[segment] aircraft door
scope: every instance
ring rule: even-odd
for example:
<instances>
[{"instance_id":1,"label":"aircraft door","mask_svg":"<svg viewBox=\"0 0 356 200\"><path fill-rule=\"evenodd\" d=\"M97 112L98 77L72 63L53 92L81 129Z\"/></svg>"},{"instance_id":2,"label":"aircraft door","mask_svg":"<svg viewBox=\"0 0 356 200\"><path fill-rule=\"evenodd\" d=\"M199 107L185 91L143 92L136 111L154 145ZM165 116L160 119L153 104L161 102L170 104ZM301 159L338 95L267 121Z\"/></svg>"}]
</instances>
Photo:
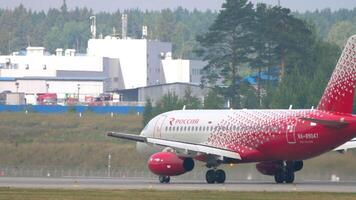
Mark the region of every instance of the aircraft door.
<instances>
[{"instance_id":1,"label":"aircraft door","mask_svg":"<svg viewBox=\"0 0 356 200\"><path fill-rule=\"evenodd\" d=\"M154 138L161 138L161 136L163 125L164 122L167 117L168 116L161 115L163 116L159 116L156 122L154 132Z\"/></svg>"},{"instance_id":2,"label":"aircraft door","mask_svg":"<svg viewBox=\"0 0 356 200\"><path fill-rule=\"evenodd\" d=\"M296 130L296 125L297 121L295 120L293 120L293 121L287 124L286 131L286 138L288 143L291 144L295 144L296 142L296 138L295 134Z\"/></svg>"}]
</instances>

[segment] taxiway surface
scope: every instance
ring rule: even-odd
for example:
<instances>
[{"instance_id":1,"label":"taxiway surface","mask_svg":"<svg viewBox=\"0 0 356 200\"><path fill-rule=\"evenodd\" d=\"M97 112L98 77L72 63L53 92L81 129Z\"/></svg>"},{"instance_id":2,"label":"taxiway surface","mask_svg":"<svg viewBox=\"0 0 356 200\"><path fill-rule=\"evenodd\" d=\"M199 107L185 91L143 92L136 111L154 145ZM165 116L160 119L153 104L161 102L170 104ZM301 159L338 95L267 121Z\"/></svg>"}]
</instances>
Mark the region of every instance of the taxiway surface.
<instances>
[{"instance_id":1,"label":"taxiway surface","mask_svg":"<svg viewBox=\"0 0 356 200\"><path fill-rule=\"evenodd\" d=\"M224 184L207 184L202 181L196 181L174 180L169 184L161 184L156 180L151 179L151 180L135 178L71 178L73 177L65 178L46 178L12 177L0 177L0 187L31 188L82 189L142 189L165 190L209 190L232 191L269 191L273 192L280 191L284 192L291 191L300 191L307 192L305 191L318 192L356 192L356 181L342 182L312 181L302 181L291 184L276 184L272 182L254 181L248 181L228 182Z\"/></svg>"}]
</instances>

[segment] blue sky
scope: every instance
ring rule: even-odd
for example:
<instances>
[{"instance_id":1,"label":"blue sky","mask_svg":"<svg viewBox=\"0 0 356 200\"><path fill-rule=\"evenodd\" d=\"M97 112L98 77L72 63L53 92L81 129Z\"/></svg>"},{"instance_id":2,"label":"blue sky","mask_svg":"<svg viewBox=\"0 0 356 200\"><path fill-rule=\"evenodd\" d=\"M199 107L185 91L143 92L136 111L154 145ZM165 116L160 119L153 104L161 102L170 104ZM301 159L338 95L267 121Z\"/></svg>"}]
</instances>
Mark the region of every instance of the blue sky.
<instances>
[{"instance_id":1,"label":"blue sky","mask_svg":"<svg viewBox=\"0 0 356 200\"><path fill-rule=\"evenodd\" d=\"M142 9L157 10L165 8L174 8L181 6L190 9L196 8L200 10L212 9L213 10L218 10L221 6L224 0L67 0L67 3L70 8L81 7L85 6L91 8L96 12L103 11L113 12L119 9L137 8ZM280 0L282 6L287 7L294 11L298 11L303 12L307 10L312 10L327 8L335 9L346 8L351 9L356 7L356 0ZM22 3L26 7L35 10L46 10L49 8L58 8L62 4L62 0L0 0L0 8L12 8ZM252 2L263 2L269 4L276 5L279 0L252 0Z\"/></svg>"}]
</instances>

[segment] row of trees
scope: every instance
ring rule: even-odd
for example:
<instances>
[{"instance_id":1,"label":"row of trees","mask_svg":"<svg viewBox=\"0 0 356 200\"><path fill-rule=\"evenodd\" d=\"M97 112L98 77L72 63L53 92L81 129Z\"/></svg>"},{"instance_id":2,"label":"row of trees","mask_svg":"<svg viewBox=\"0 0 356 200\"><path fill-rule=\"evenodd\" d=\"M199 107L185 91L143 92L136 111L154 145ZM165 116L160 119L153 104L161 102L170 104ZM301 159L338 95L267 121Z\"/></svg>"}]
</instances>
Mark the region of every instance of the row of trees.
<instances>
[{"instance_id":1,"label":"row of trees","mask_svg":"<svg viewBox=\"0 0 356 200\"><path fill-rule=\"evenodd\" d=\"M97 33L104 36L113 34L113 28L116 34L121 35L121 14L125 12L128 16L128 36L132 38L142 38L142 25L148 25L148 39L155 39L163 41L168 41L173 43L174 57L197 58L193 51L197 43L195 39L196 35L204 33L216 17L216 13L209 11L202 12L197 10L191 11L182 8L178 8L174 10L166 9L160 11L118 10L113 13L102 12L98 13L94 13L91 9L83 8L77 8L73 10L68 10L65 0L60 9L50 9L46 12L42 11L36 12L27 9L21 5L12 10L6 9L0 9L0 22L1 26L0 33L0 53L6 54L26 48L28 45L37 46L45 46L48 51L54 53L55 48L73 48L82 53L86 53L87 42L90 37L90 16L96 15L97 21Z\"/></svg>"},{"instance_id":2,"label":"row of trees","mask_svg":"<svg viewBox=\"0 0 356 200\"><path fill-rule=\"evenodd\" d=\"M259 74L263 71L271 72L273 67L278 66L280 74L278 74L279 82L276 87L268 82L263 84L258 78L257 83L257 89L255 95L257 99L257 105L246 105L261 108L287 107L291 104L298 108L316 105L339 55L339 48L335 45L323 41L316 34L315 28L306 22L292 15L289 9L276 6L271 8L263 4L254 5L246 0L227 0L219 14L207 33L199 38L201 46L200 53L208 63L204 70L204 81L215 87L217 93L229 99L233 108L247 107L241 101L241 97L250 95L249 90L243 90L240 71L244 68L249 68L251 72L256 70ZM221 85L216 83L222 81Z\"/></svg>"},{"instance_id":3,"label":"row of trees","mask_svg":"<svg viewBox=\"0 0 356 200\"><path fill-rule=\"evenodd\" d=\"M90 37L90 31L89 27L90 23L89 17L95 14L97 17L97 33L105 36L113 33L113 28L116 28L116 33L120 34L121 30L121 13L128 13L128 32L130 37L135 38L140 38L143 24L149 26L149 38L173 42L174 57L193 58L198 58L195 52L199 44L196 39L196 35L200 35L206 32L216 18L218 13L210 11L201 11L195 10L191 11L182 8L178 8L174 10L166 9L159 11L119 10L113 13L102 12L94 13L91 9L85 8L68 9L65 0L63 4L59 9L52 8L47 11L32 11L27 9L21 5L12 10L6 9L0 9L0 53L6 54L26 48L28 45L37 46L45 46L47 50L53 53L56 48L73 48L80 52L85 53L87 46L87 41ZM315 28L316 34L329 41L334 42L341 46L350 33L355 31L356 9L350 10L344 9L332 12L329 8L321 11L301 13L293 13L293 16L305 20L310 24L315 24Z\"/></svg>"},{"instance_id":4,"label":"row of trees","mask_svg":"<svg viewBox=\"0 0 356 200\"><path fill-rule=\"evenodd\" d=\"M286 108L291 104L296 108L307 108L317 104L338 58L340 53L340 49L346 39L354 33L356 10L342 10L333 12L327 10L303 13L292 13L287 9L279 7L270 7L263 4L254 5L246 0L226 0L222 8L218 13L209 11L191 11L181 8L173 10L167 9L159 11L119 10L113 13L100 12L95 14L97 18L97 33L105 35L113 34L113 26L119 35L121 30L121 13L128 13L128 35L133 38L141 38L141 27L146 24L149 28L148 38L173 42L174 57L205 59L208 63L204 71L203 85L209 85L212 89L207 97L208 101L200 102L200 106L191 107L221 108L228 99L232 108ZM90 34L90 16L94 15L92 10L85 8L69 10L64 2L60 9L51 9L46 12L34 12L21 6L12 10L0 9L0 53L8 53L25 48L29 45L36 46L45 46L49 51L53 52L55 48L74 48L81 52L85 52ZM269 76L277 77L279 81L268 81L257 80L257 86L253 87L243 82L242 77L255 72L259 73L266 72ZM157 112L162 112L171 106L162 104L157 105ZM180 108L189 102L176 99Z\"/></svg>"},{"instance_id":5,"label":"row of trees","mask_svg":"<svg viewBox=\"0 0 356 200\"><path fill-rule=\"evenodd\" d=\"M315 27L306 21L296 17L288 9L276 6L270 7L263 4L254 5L246 0L226 0L216 18L206 33L198 36L199 45L197 53L208 63L203 72L202 85L211 87L207 100L194 108L215 108L223 106L222 102L230 101L230 108L288 108L290 104L295 108L309 108L317 105L340 55L340 47L335 43L325 41L318 35ZM251 72L256 72L260 75L263 70L270 76L277 76L279 81L273 83L271 79L264 82L257 78L257 88L243 82L241 72L247 70ZM164 96L157 106L156 114L173 109L165 106L161 107L161 101L165 102L168 96ZM277 65L279 73L272 74ZM183 105L179 104L174 109L180 109ZM353 34L350 32L343 37L348 37ZM170 101L169 105L177 105Z\"/></svg>"}]
</instances>

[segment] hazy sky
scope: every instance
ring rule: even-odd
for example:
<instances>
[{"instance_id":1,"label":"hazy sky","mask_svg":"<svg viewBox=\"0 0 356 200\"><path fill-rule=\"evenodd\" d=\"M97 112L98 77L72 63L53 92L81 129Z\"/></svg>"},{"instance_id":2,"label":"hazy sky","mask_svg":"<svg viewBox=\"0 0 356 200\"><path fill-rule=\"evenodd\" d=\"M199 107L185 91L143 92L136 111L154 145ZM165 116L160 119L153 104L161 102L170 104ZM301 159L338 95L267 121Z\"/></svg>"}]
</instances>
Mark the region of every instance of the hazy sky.
<instances>
[{"instance_id":1,"label":"hazy sky","mask_svg":"<svg viewBox=\"0 0 356 200\"><path fill-rule=\"evenodd\" d=\"M67 4L69 8L82 7L87 6L85 7L92 8L95 12L102 11L114 12L118 9L136 8L154 10L158 10L164 8L174 8L181 6L190 9L196 8L202 10L210 9L215 10L220 9L221 5L225 0L67 0ZM287 7L294 11L301 11L312 10L327 8L335 9L346 8L351 9L356 7L356 0L280 0L282 6ZM35 10L46 10L49 8L59 8L61 5L63 0L0 0L0 8L12 8L22 3L26 7ZM253 3L262 2L274 5L278 4L278 0L251 0Z\"/></svg>"}]
</instances>

